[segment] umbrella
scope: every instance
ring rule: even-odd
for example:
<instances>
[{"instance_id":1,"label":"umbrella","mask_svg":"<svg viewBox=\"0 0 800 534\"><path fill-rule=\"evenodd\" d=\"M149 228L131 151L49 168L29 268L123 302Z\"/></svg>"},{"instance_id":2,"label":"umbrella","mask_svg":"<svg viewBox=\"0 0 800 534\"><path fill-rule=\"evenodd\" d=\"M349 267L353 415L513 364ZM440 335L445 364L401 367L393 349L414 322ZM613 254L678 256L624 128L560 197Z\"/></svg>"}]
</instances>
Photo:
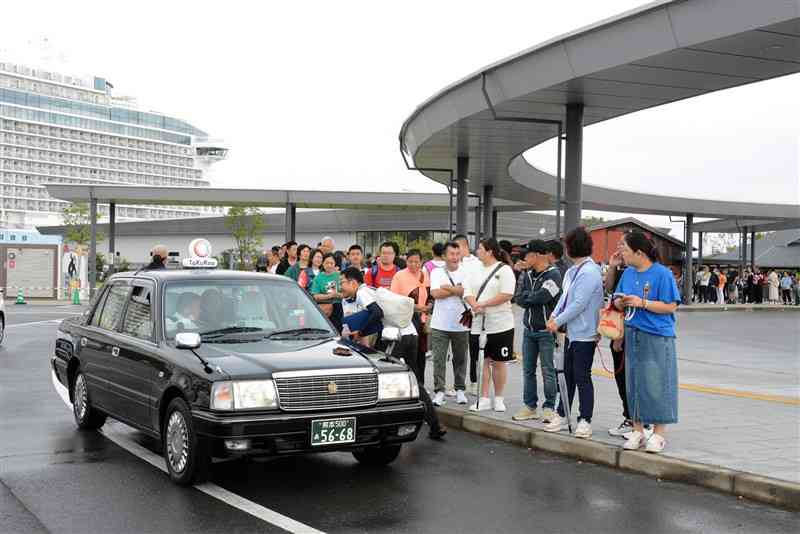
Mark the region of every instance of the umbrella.
<instances>
[{"instance_id":1,"label":"umbrella","mask_svg":"<svg viewBox=\"0 0 800 534\"><path fill-rule=\"evenodd\" d=\"M481 313L481 331L479 335L479 352L477 364L478 368L478 372L477 376L478 382L478 393L476 401L475 410L479 410L479 403L483 393L482 385L483 379L483 372L485 352L485 348L487 341L487 335L485 331L485 315Z\"/></svg>"},{"instance_id":2,"label":"umbrella","mask_svg":"<svg viewBox=\"0 0 800 534\"><path fill-rule=\"evenodd\" d=\"M564 369L565 348L563 341L558 348L561 349L554 352L554 361L558 382L558 387L562 406L566 415L569 432L572 433L572 429L571 408L569 400L569 396Z\"/></svg>"}]
</instances>

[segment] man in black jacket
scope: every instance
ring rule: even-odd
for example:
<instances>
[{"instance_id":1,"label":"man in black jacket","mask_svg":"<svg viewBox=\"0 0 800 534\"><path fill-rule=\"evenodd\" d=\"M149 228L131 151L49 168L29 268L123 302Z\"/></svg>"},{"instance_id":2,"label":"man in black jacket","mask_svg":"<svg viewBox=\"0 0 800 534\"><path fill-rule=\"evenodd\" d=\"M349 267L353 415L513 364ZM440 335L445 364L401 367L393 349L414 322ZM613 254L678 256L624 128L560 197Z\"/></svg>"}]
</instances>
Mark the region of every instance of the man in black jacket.
<instances>
[{"instance_id":1,"label":"man in black jacket","mask_svg":"<svg viewBox=\"0 0 800 534\"><path fill-rule=\"evenodd\" d=\"M166 268L165 263L168 255L168 251L166 246L160 244L153 247L150 252L151 258L151 262L142 270L160 270Z\"/></svg>"},{"instance_id":2,"label":"man in black jacket","mask_svg":"<svg viewBox=\"0 0 800 534\"><path fill-rule=\"evenodd\" d=\"M549 422L553 416L557 394L557 385L553 357L555 345L554 335L546 329L546 325L560 296L561 291L562 277L557 267L551 265L548 256L549 248L543 240L531 240L524 252L524 257L529 269L521 273L517 282L515 294L515 302L524 309L523 326L523 406L513 417L514 421L539 419L536 371L537 361L540 355L545 398L541 417L544 422Z\"/></svg>"}]
</instances>

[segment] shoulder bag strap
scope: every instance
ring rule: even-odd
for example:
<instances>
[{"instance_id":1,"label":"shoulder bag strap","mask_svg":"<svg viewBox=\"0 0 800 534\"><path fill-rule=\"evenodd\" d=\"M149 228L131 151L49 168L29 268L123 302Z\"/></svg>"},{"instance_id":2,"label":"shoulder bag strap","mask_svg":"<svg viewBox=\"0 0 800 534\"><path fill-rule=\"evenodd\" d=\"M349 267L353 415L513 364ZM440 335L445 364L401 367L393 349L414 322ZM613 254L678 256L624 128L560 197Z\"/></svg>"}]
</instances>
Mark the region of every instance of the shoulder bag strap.
<instances>
[{"instance_id":1,"label":"shoulder bag strap","mask_svg":"<svg viewBox=\"0 0 800 534\"><path fill-rule=\"evenodd\" d=\"M446 267L441 267L444 271L451 285L454 286L456 285L453 280L449 273L449 272ZM462 298L461 302L463 307L464 307L465 311L469 311L470 309L467 305Z\"/></svg>"}]
</instances>

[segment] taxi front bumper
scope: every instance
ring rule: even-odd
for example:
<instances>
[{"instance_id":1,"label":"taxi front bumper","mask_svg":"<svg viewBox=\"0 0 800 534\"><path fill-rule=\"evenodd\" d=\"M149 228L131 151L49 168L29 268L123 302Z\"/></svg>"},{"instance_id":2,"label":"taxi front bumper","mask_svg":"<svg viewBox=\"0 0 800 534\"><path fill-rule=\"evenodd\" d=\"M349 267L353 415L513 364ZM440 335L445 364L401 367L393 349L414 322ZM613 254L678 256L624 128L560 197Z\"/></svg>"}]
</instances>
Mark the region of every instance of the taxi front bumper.
<instances>
[{"instance_id":1,"label":"taxi front bumper","mask_svg":"<svg viewBox=\"0 0 800 534\"><path fill-rule=\"evenodd\" d=\"M192 411L194 427L197 433L211 441L214 456L226 456L243 454L254 455L276 455L360 449L369 446L396 444L415 440L423 422L424 406L419 400L407 403L380 405L362 409L331 412L257 414L220 414L198 410ZM311 446L311 425L314 420L349 418L356 418L356 434L354 443ZM249 446L244 450L228 450L225 442L246 440ZM398 435L399 428L414 426L414 431L405 435Z\"/></svg>"}]
</instances>

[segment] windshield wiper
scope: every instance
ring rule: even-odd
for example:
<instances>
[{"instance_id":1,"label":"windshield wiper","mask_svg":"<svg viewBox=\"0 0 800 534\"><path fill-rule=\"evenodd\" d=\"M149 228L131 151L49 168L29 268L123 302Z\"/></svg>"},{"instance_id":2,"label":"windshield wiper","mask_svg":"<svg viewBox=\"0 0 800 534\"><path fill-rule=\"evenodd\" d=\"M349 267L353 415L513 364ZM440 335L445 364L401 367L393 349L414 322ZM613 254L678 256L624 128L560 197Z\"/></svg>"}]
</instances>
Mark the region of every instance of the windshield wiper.
<instances>
[{"instance_id":1,"label":"windshield wiper","mask_svg":"<svg viewBox=\"0 0 800 534\"><path fill-rule=\"evenodd\" d=\"M226 335L240 333L245 333L262 332L263 328L236 326L233 326L224 328L200 333L201 338L206 339L212 339L222 337Z\"/></svg>"},{"instance_id":2,"label":"windshield wiper","mask_svg":"<svg viewBox=\"0 0 800 534\"><path fill-rule=\"evenodd\" d=\"M302 327L304 328L299 328L280 330L274 331L264 337L267 339L282 336L290 337L299 336L305 334L326 334L326 337L333 337L334 335L330 330L321 328L316 328Z\"/></svg>"}]
</instances>

